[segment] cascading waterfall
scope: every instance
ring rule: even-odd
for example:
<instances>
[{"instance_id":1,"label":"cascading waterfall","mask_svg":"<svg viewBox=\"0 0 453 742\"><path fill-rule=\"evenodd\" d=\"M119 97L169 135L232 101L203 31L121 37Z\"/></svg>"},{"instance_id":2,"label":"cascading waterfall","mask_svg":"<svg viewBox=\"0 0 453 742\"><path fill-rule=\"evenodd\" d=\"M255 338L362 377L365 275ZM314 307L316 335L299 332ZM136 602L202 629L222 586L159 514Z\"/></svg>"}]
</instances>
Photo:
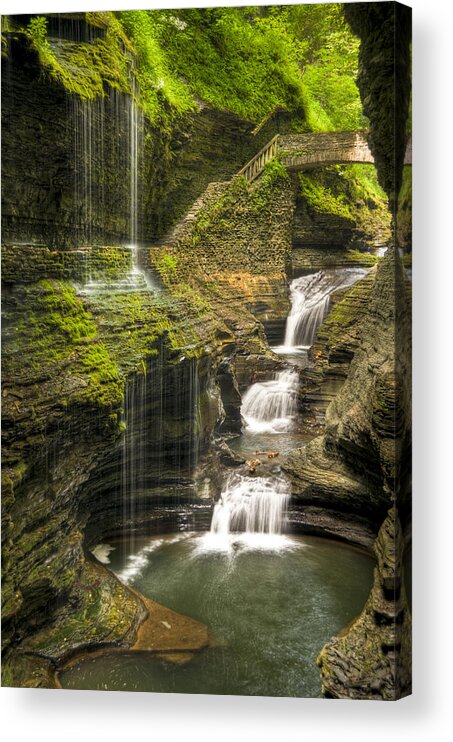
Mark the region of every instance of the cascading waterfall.
<instances>
[{"instance_id":1,"label":"cascading waterfall","mask_svg":"<svg viewBox=\"0 0 453 742\"><path fill-rule=\"evenodd\" d=\"M262 534L277 535L281 534L284 527L286 510L288 505L290 495L288 482L283 477L260 477L252 478L235 473L229 475L219 501L215 505L211 526L211 534L217 534L225 536L232 533L241 532L248 534Z\"/></svg>"},{"instance_id":2,"label":"cascading waterfall","mask_svg":"<svg viewBox=\"0 0 453 742\"><path fill-rule=\"evenodd\" d=\"M92 242L92 204L93 186L92 177L93 157L97 160L97 150L103 146L103 136L93 136L93 119L99 121L99 129L103 130L103 115L104 109L100 100L90 101L79 100L75 95L72 100L74 129L74 201L76 209L75 214L75 228L81 242ZM88 262L86 280L90 279ZM93 117L93 109L95 109L95 114Z\"/></svg>"},{"instance_id":3,"label":"cascading waterfall","mask_svg":"<svg viewBox=\"0 0 453 742\"><path fill-rule=\"evenodd\" d=\"M291 310L288 316L286 326L284 345L288 347L296 347L309 348L313 343L317 329L327 315L330 301L329 296L330 292L321 278L322 274L318 273L313 276L302 277L293 281L290 288L291 300Z\"/></svg>"},{"instance_id":4,"label":"cascading waterfall","mask_svg":"<svg viewBox=\"0 0 453 742\"><path fill-rule=\"evenodd\" d=\"M298 372L294 369L286 369L276 374L273 380L253 384L247 391L242 399L241 413L245 421L247 429L252 432L282 432L291 429L297 412L297 397L299 377Z\"/></svg>"},{"instance_id":5,"label":"cascading waterfall","mask_svg":"<svg viewBox=\"0 0 453 742\"><path fill-rule=\"evenodd\" d=\"M366 270L357 268L322 271L297 278L292 281L290 287L291 310L287 318L284 345L273 349L277 352L290 353L300 349L307 350L312 346L315 340L317 330L326 317L329 311L331 294L340 289L349 287L365 274Z\"/></svg>"},{"instance_id":6,"label":"cascading waterfall","mask_svg":"<svg viewBox=\"0 0 453 742\"><path fill-rule=\"evenodd\" d=\"M143 113L138 107L135 101L136 91L135 82L133 82L132 95L128 100L129 110L129 161L130 183L130 240L131 246L135 246L138 232L138 212L139 208L138 191L140 156L143 150L143 134L144 130Z\"/></svg>"}]
</instances>

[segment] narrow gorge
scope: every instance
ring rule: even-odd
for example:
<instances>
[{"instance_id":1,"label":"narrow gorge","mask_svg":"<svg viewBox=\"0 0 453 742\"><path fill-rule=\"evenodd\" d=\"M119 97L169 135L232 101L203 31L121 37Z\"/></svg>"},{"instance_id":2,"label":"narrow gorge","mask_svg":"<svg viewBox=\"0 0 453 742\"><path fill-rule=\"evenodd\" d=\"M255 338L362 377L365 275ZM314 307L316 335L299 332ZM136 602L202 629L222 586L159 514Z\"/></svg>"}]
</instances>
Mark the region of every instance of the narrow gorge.
<instances>
[{"instance_id":1,"label":"narrow gorge","mask_svg":"<svg viewBox=\"0 0 453 742\"><path fill-rule=\"evenodd\" d=\"M396 3L349 4L2 16L2 420L2 684L8 686L394 700L410 693L410 335L411 257L410 17ZM404 71L399 116L378 55L393 65L395 53ZM390 170L392 146L397 147L396 172ZM393 30L401 30L401 45L393 48Z\"/></svg>"}]
</instances>

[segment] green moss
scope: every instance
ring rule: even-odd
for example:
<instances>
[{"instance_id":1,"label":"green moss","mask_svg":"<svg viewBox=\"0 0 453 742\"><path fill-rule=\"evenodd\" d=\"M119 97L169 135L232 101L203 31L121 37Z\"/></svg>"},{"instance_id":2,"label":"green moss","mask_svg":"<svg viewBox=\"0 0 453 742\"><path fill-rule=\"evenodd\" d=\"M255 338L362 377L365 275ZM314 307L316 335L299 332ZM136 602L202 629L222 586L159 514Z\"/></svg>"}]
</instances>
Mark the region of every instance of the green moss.
<instances>
[{"instance_id":1,"label":"green moss","mask_svg":"<svg viewBox=\"0 0 453 742\"><path fill-rule=\"evenodd\" d=\"M187 283L181 282L174 290L173 294L187 305L191 307L191 311L192 315L200 317L210 312L212 308L211 304L205 295L202 294Z\"/></svg>"},{"instance_id":2,"label":"green moss","mask_svg":"<svg viewBox=\"0 0 453 742\"><path fill-rule=\"evenodd\" d=\"M311 209L317 212L331 214L345 219L352 220L351 206L347 198L345 193L336 193L330 188L318 180L316 176L302 172L303 173L299 173L300 193Z\"/></svg>"},{"instance_id":3,"label":"green moss","mask_svg":"<svg viewBox=\"0 0 453 742\"><path fill-rule=\"evenodd\" d=\"M279 181L287 181L289 178L288 172L278 159L276 158L267 163L261 175L250 190L250 194L248 199L248 203L252 211L260 213L269 208L272 193Z\"/></svg>"},{"instance_id":4,"label":"green moss","mask_svg":"<svg viewBox=\"0 0 453 742\"><path fill-rule=\"evenodd\" d=\"M112 361L105 346L99 340L97 327L92 315L87 312L72 286L68 282L53 280L44 280L22 290L22 303L10 341L5 347L5 371L8 378L19 380L23 378L54 378L62 383L65 378L71 388L70 378L83 379L85 383L77 384L69 399L62 396L61 405L66 407L70 400L110 407L118 405L122 398L122 386L117 367Z\"/></svg>"},{"instance_id":5,"label":"green moss","mask_svg":"<svg viewBox=\"0 0 453 742\"><path fill-rule=\"evenodd\" d=\"M364 233L373 234L379 229L383 235L387 234L390 239L390 215L386 196L378 183L375 168L371 165L339 165L324 168L320 170L299 173L300 193L310 209L316 213L330 215L348 220L351 224Z\"/></svg>"},{"instance_id":6,"label":"green moss","mask_svg":"<svg viewBox=\"0 0 453 742\"><path fill-rule=\"evenodd\" d=\"M371 267L378 263L381 258L374 254L351 249L347 251L345 256L350 263L355 265L366 266Z\"/></svg>"},{"instance_id":7,"label":"green moss","mask_svg":"<svg viewBox=\"0 0 453 742\"><path fill-rule=\"evenodd\" d=\"M14 687L14 680L12 668L5 662L2 662L1 675L1 683L2 687Z\"/></svg>"},{"instance_id":8,"label":"green moss","mask_svg":"<svg viewBox=\"0 0 453 742\"><path fill-rule=\"evenodd\" d=\"M398 239L400 246L411 249L412 233L412 168L409 166L404 166L403 173L402 183L398 198L397 227Z\"/></svg>"},{"instance_id":9,"label":"green moss","mask_svg":"<svg viewBox=\"0 0 453 742\"><path fill-rule=\"evenodd\" d=\"M358 307L364 306L370 293L376 274L375 268L367 274L364 278L358 281L349 289L341 300L334 302L333 306L329 314L322 324L319 332L327 346L331 348L335 346L341 339L345 337L349 329L356 324L361 315L357 308Z\"/></svg>"},{"instance_id":10,"label":"green moss","mask_svg":"<svg viewBox=\"0 0 453 742\"><path fill-rule=\"evenodd\" d=\"M47 20L45 16L39 16L32 18L26 30L32 44L38 53L42 65L52 77L69 91L84 100L91 100L105 95L105 83L124 92L130 92L132 78L130 73L131 63L131 56L126 53L124 36L120 35L120 27L112 14L105 14L106 38L96 38L89 42L63 42L53 43L47 36Z\"/></svg>"},{"instance_id":11,"label":"green moss","mask_svg":"<svg viewBox=\"0 0 453 742\"><path fill-rule=\"evenodd\" d=\"M85 645L91 641L108 642L114 644L125 640L137 622L138 617L144 610L138 598L127 589L105 570L87 561L78 575L71 575L76 578L72 609L70 615L64 615L62 621L57 617L53 624L26 641L26 652L35 652L55 660L60 660L75 649Z\"/></svg>"},{"instance_id":12,"label":"green moss","mask_svg":"<svg viewBox=\"0 0 453 742\"><path fill-rule=\"evenodd\" d=\"M165 284L168 284L175 276L178 263L176 255L162 249L158 254L154 263L155 267L161 276Z\"/></svg>"}]
</instances>

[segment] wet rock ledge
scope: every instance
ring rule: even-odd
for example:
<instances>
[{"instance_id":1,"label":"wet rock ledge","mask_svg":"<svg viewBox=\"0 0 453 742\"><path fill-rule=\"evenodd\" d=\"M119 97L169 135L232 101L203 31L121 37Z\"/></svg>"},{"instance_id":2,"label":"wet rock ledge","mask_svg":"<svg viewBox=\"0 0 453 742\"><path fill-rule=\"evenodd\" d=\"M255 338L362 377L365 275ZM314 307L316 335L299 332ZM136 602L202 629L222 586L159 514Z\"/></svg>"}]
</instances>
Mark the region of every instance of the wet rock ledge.
<instances>
[{"instance_id":1,"label":"wet rock ledge","mask_svg":"<svg viewBox=\"0 0 453 742\"><path fill-rule=\"evenodd\" d=\"M403 578L401 526L395 508L391 508L380 530L374 546L377 563L374 573L374 584L366 604L360 616L341 634L334 638L323 647L317 662L320 668L324 695L331 698L369 699L376 700L395 700L411 693L411 619L407 604Z\"/></svg>"}]
</instances>

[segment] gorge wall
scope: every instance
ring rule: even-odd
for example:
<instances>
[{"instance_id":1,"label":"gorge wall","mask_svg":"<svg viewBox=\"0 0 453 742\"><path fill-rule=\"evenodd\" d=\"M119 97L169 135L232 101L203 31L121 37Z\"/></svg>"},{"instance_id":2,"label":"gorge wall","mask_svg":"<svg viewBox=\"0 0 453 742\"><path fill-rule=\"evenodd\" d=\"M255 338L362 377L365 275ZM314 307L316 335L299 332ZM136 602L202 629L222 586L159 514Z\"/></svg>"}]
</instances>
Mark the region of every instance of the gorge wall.
<instances>
[{"instance_id":1,"label":"gorge wall","mask_svg":"<svg viewBox=\"0 0 453 742\"><path fill-rule=\"evenodd\" d=\"M319 657L324 692L329 697L396 699L411 693L411 619L404 586L404 546L410 539L411 497L411 340L410 279L403 267L398 248L398 239L407 244L410 233L410 181L402 188L404 155L409 130L411 10L397 3L358 3L345 5L345 17L361 40L358 83L365 112L370 120L370 146L374 156L380 181L387 193L391 210L394 248L389 250L378 267L359 338L359 344L343 387L328 409L325 437L313 442L295 464L302 469L302 494L310 491L310 473L312 469L324 471L328 478L332 467L342 473L354 468L354 483L362 482L368 490L367 502L375 509L375 524L382 522L375 544L377 560L374 583L366 606L355 622L324 646ZM352 490L348 486L333 493L340 505ZM404 213L406 221L405 229L398 228L398 219ZM383 512L386 506L392 506L386 519ZM362 452L367 450L365 468ZM345 320L350 321L349 306Z\"/></svg>"},{"instance_id":2,"label":"gorge wall","mask_svg":"<svg viewBox=\"0 0 453 742\"><path fill-rule=\"evenodd\" d=\"M100 78L100 93L92 99L85 99L43 72L41 59L26 33L11 31L5 35L2 81L3 117L2 154L3 183L2 194L2 230L4 243L38 243L63 248L87 244L120 245L131 241L131 209L136 212L136 241L147 244L157 240L183 215L212 180L227 180L276 133L289 127L288 115L278 110L259 126L232 113L215 109L200 101L196 111L183 117L171 111L166 127L146 121L138 102L132 71L127 72L121 80L102 80L105 70L96 71ZM71 74L71 55L75 49L88 55L103 54L94 43L107 33L84 19L65 38L49 36L59 63ZM126 48L118 52L121 63L131 70L133 55ZM136 203L131 203L130 178L136 178ZM20 149L14 145L18 137L22 143ZM100 58L105 65L112 60Z\"/></svg>"},{"instance_id":3,"label":"gorge wall","mask_svg":"<svg viewBox=\"0 0 453 742\"><path fill-rule=\"evenodd\" d=\"M8 31L2 80L3 112L3 506L2 511L4 672L8 684L52 685L53 670L69 657L89 646L130 646L146 613L145 604L88 553L98 540L125 528L135 533L178 527L206 527L220 479L217 432L240 430L240 390L282 365L267 343L277 339L289 310L288 275L334 261L374 263L376 257L362 253L390 239L390 222L381 197L372 186L359 188L350 166L290 176L275 160L252 185L233 175L267 140L295 123L282 109L255 121L198 101L197 109L183 117L172 110L166 120L150 122L142 110L131 72L135 57L127 46L112 61L110 72L95 72L85 84L100 84L103 94L87 100L68 83L44 73L42 59L26 32ZM404 334L407 322L406 287L397 254L390 249L378 268L337 302L314 347L316 383L335 373L345 384L327 412L325 433L289 456L284 466L292 482L294 500L306 529L322 520L320 532L369 546L396 495L404 528L409 520L408 490L395 494L394 479L403 473L409 444L408 422L404 414L409 397L407 346L393 332L396 317ZM49 21L49 42L66 75L73 50L91 54L109 31L84 19L57 26ZM136 266L129 243L139 244Z\"/></svg>"}]
</instances>

